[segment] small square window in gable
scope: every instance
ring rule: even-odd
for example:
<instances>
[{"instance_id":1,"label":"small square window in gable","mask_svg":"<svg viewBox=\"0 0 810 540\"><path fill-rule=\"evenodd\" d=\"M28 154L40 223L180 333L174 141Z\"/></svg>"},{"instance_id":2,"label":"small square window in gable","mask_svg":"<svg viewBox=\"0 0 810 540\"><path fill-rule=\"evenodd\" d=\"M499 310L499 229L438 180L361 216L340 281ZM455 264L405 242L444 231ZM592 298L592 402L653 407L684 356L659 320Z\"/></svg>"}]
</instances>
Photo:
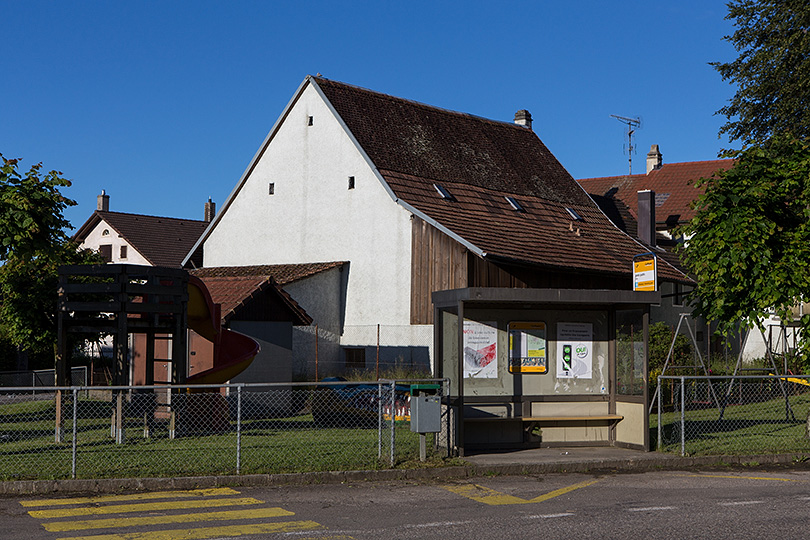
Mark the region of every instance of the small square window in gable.
<instances>
[{"instance_id":1,"label":"small square window in gable","mask_svg":"<svg viewBox=\"0 0 810 540\"><path fill-rule=\"evenodd\" d=\"M353 176L349 176L348 179L348 189L350 190L355 189L355 177Z\"/></svg>"},{"instance_id":2,"label":"small square window in gable","mask_svg":"<svg viewBox=\"0 0 810 540\"><path fill-rule=\"evenodd\" d=\"M119 258L122 259L127 259L128 251L128 247L127 245L124 245L120 246Z\"/></svg>"},{"instance_id":3,"label":"small square window in gable","mask_svg":"<svg viewBox=\"0 0 810 540\"><path fill-rule=\"evenodd\" d=\"M275 194L275 184L273 183L269 183L268 186L268 195L272 196L273 195Z\"/></svg>"}]
</instances>

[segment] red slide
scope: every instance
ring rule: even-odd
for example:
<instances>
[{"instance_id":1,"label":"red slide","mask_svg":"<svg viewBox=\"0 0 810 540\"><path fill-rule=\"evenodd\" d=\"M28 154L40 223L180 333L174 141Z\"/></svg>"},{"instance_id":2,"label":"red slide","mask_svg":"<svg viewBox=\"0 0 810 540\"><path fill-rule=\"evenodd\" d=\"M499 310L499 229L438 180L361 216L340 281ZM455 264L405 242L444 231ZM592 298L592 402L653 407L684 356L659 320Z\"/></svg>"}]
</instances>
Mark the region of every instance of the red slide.
<instances>
[{"instance_id":1,"label":"red slide","mask_svg":"<svg viewBox=\"0 0 810 540\"><path fill-rule=\"evenodd\" d=\"M214 344L213 367L188 377L186 382L190 384L221 384L230 380L248 367L260 350L259 343L249 336L221 327L220 306L214 303L204 282L195 276L189 276L188 289L188 327Z\"/></svg>"}]
</instances>

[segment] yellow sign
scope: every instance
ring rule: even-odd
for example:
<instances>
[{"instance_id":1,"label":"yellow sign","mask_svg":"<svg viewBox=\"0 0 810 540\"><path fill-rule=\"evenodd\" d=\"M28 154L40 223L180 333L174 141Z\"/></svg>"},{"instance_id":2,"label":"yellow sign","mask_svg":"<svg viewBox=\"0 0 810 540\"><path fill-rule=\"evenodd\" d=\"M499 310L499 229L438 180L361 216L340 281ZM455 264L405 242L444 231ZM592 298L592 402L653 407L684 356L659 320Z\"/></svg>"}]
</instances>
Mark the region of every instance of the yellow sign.
<instances>
[{"instance_id":1,"label":"yellow sign","mask_svg":"<svg viewBox=\"0 0 810 540\"><path fill-rule=\"evenodd\" d=\"M545 373L547 369L546 348L546 326L544 322L511 322L508 327L509 339L509 371L513 373L524 372Z\"/></svg>"},{"instance_id":2,"label":"yellow sign","mask_svg":"<svg viewBox=\"0 0 810 540\"><path fill-rule=\"evenodd\" d=\"M656 258L634 261L633 284L634 282L633 291L656 291Z\"/></svg>"}]
</instances>

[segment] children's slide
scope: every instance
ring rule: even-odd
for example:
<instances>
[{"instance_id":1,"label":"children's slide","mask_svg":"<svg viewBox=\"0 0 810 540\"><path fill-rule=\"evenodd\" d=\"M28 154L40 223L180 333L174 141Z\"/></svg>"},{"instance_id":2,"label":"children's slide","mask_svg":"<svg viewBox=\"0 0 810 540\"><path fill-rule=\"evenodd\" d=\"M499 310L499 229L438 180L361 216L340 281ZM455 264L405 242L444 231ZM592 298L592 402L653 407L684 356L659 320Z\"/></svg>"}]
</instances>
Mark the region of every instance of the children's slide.
<instances>
[{"instance_id":1,"label":"children's slide","mask_svg":"<svg viewBox=\"0 0 810 540\"><path fill-rule=\"evenodd\" d=\"M220 305L214 303L204 282L195 276L189 276L188 289L188 327L214 344L213 367L188 377L186 382L190 384L221 384L230 380L248 367L260 350L259 343L249 336L221 327Z\"/></svg>"}]
</instances>

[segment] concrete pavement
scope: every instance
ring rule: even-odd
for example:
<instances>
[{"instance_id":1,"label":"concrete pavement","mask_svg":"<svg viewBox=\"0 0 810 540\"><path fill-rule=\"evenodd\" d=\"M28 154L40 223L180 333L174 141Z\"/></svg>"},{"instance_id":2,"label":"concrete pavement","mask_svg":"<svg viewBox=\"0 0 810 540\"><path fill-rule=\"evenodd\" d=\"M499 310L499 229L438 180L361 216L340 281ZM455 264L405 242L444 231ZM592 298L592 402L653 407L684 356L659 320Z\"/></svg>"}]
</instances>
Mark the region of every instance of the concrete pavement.
<instances>
[{"instance_id":1,"label":"concrete pavement","mask_svg":"<svg viewBox=\"0 0 810 540\"><path fill-rule=\"evenodd\" d=\"M781 454L684 457L612 447L571 447L567 448L544 448L481 453L467 456L463 459L464 464L444 467L358 471L320 472L289 474L268 474L163 478L41 480L0 482L0 496L70 493L112 493L128 491L141 491L247 486L292 485L402 480L411 481L425 481L493 475L508 475L606 471L617 472L639 472L653 470L675 470L717 466L737 466L802 465L807 457L795 454Z\"/></svg>"}]
</instances>

